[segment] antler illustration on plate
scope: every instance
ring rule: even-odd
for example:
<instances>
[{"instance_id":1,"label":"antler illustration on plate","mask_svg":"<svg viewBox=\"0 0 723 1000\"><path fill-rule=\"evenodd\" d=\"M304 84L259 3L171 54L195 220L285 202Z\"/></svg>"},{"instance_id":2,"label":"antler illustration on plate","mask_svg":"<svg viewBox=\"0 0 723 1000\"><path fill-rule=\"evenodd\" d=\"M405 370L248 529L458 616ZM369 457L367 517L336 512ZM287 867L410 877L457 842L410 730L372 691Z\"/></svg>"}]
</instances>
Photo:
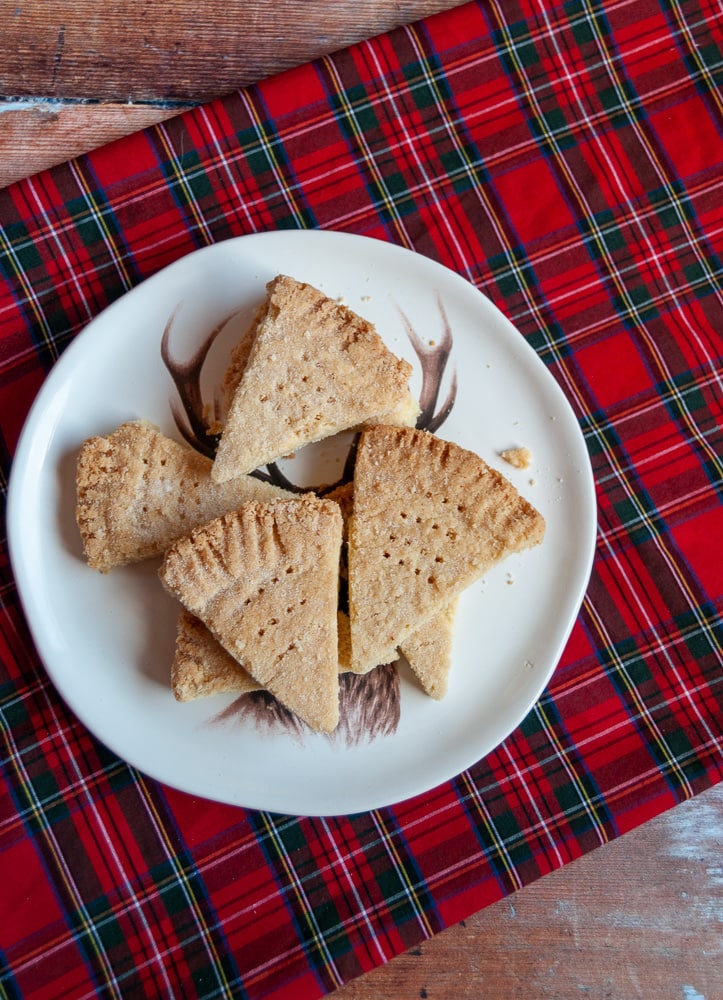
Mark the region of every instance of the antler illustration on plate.
<instances>
[{"instance_id":1,"label":"antler illustration on plate","mask_svg":"<svg viewBox=\"0 0 723 1000\"><path fill-rule=\"evenodd\" d=\"M164 329L161 341L161 358L172 379L178 395L178 401L170 399L171 412L178 431L191 446L209 458L214 458L220 437L222 419L218 399L212 405L204 402L201 386L202 371L208 355L216 339L227 324L237 313L232 313L215 326L188 360L182 361L173 356L170 345L171 335L180 304L171 315ZM407 336L420 364L422 379L419 401L420 413L416 423L418 428L436 432L448 417L455 403L457 387L456 371L452 372L448 393L442 407L437 409L440 391L453 346L453 335L442 300L437 295L437 304L441 319L442 331L439 341L424 341L415 330L405 313L398 309ZM262 470L255 470L251 475L293 492L307 491L309 487L298 487L283 474L276 463L271 463ZM350 479L353 468L353 444L340 481L323 489L327 492Z\"/></svg>"},{"instance_id":2,"label":"antler illustration on plate","mask_svg":"<svg viewBox=\"0 0 723 1000\"><path fill-rule=\"evenodd\" d=\"M180 305L169 318L161 338L161 357L173 381L178 397L170 400L171 411L178 431L192 447L212 459L217 448L223 423L223 403L216 398L211 405L204 402L201 383L203 369L212 346L226 325L237 313L231 314L215 326L188 360L182 361L173 356L170 345L172 330ZM359 675L348 674L340 676L340 724L332 739L342 739L349 745L393 733L398 726L400 710L399 676L394 663L381 665L367 674ZM453 347L452 330L441 298L437 294L437 304L441 322L441 334L438 340L423 340L403 311L397 307L406 334L421 368L420 411L416 424L418 428L434 432L446 421L455 404L457 389L456 370L452 371L446 396L441 406L439 398ZM224 724L242 717L249 718L260 730L279 728L303 737L303 727L296 718L266 692L256 692L237 698L211 721L215 724ZM275 462L250 474L292 492L308 492L309 487L298 486L289 480ZM317 492L324 494L353 479L357 435L351 443L340 479L336 483L318 488Z\"/></svg>"}]
</instances>

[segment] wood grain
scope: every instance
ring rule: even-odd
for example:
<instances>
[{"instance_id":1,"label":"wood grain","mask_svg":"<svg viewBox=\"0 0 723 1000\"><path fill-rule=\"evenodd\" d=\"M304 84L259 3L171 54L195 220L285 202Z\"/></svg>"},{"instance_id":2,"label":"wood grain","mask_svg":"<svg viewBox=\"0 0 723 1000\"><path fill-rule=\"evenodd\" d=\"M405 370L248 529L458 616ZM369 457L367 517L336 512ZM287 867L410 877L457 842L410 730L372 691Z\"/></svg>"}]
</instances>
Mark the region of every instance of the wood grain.
<instances>
[{"instance_id":1,"label":"wood grain","mask_svg":"<svg viewBox=\"0 0 723 1000\"><path fill-rule=\"evenodd\" d=\"M0 95L19 97L89 98L114 101L151 101L159 98L186 101L204 101L336 49L455 5L451 0L413 0L391 3L380 0L209 0L175 0L171 3L145 0L2 0L3 50L0 66Z\"/></svg>"},{"instance_id":2,"label":"wood grain","mask_svg":"<svg viewBox=\"0 0 723 1000\"><path fill-rule=\"evenodd\" d=\"M520 891L333 993L336 1000L378 1000L381 996L402 1000L520 1000L558 1000L650 998L657 1000L721 1000L723 988L723 786L718 786Z\"/></svg>"},{"instance_id":3,"label":"wood grain","mask_svg":"<svg viewBox=\"0 0 723 1000\"><path fill-rule=\"evenodd\" d=\"M201 4L187 0L0 0L3 29L0 57L0 187L151 124L196 103L203 102L371 36L458 5L461 0L409 0L392 3L376 0L208 0Z\"/></svg>"},{"instance_id":4,"label":"wood grain","mask_svg":"<svg viewBox=\"0 0 723 1000\"><path fill-rule=\"evenodd\" d=\"M19 106L11 106L0 112L0 187L6 186L14 181L111 142L127 134L142 129L177 113L179 109L154 106L105 103L100 105L49 104L45 101Z\"/></svg>"}]
</instances>

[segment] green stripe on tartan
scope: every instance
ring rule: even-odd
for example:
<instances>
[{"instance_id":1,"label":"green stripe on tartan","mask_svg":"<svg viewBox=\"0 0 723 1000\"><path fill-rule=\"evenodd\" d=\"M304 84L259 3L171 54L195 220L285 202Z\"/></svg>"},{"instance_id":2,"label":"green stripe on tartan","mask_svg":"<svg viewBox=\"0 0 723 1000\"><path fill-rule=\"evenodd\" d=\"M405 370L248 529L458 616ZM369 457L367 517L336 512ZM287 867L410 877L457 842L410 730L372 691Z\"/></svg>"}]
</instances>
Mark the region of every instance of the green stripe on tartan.
<instances>
[{"instance_id":1,"label":"green stripe on tartan","mask_svg":"<svg viewBox=\"0 0 723 1000\"><path fill-rule=\"evenodd\" d=\"M335 112L340 130L346 137L354 151L353 156L356 163L360 155L369 178L365 183L372 197L374 206L379 213L382 221L393 225L399 242L408 247L411 243L405 233L401 218L403 214L389 186L388 178L383 174L368 144L365 134L371 133L380 126L373 102L365 88L360 85L345 87L332 60L327 58L322 60L331 88L330 99ZM404 200L408 206L414 205L409 193ZM406 187L397 193L402 196Z\"/></svg>"},{"instance_id":2,"label":"green stripe on tartan","mask_svg":"<svg viewBox=\"0 0 723 1000\"><path fill-rule=\"evenodd\" d=\"M160 877L157 866L153 869L154 885L167 886L172 893L171 902L163 905L179 907L192 925L188 936L178 935L184 950L193 939L201 946L208 959L202 969L194 969L194 980L199 988L204 987L204 996L208 996L209 980L216 983L212 987L214 996L234 1000L245 1000L247 993L239 985L239 975L233 956L225 946L219 935L219 922L208 895L201 875L192 856L186 853L179 856L168 830L170 823L159 813L154 796L144 776L134 771L136 783L148 814L153 820L153 824L167 859L163 866L164 875ZM210 911L211 922L205 917L207 907Z\"/></svg>"},{"instance_id":3,"label":"green stripe on tartan","mask_svg":"<svg viewBox=\"0 0 723 1000\"><path fill-rule=\"evenodd\" d=\"M500 815L499 822L497 814L493 816L485 801L486 795L485 790L476 788L469 771L464 771L455 782L462 792L460 799L470 815L475 832L495 875L506 892L516 891L525 884L518 870L518 865L528 861L533 857L532 847L526 838L527 830L522 830L513 813L509 810L504 810Z\"/></svg>"},{"instance_id":4,"label":"green stripe on tartan","mask_svg":"<svg viewBox=\"0 0 723 1000\"><path fill-rule=\"evenodd\" d=\"M669 724L676 719L662 696L655 700L647 693L644 699L638 687L653 678L644 660L638 641L632 636L615 643L600 644L596 655L614 686L623 696L631 720L643 737L647 748L658 769L673 788L682 789L685 796L690 797L693 793L691 782L706 771L696 752L679 726ZM591 602L587 602L591 619L595 620L599 634L605 635L600 621L596 616Z\"/></svg>"},{"instance_id":5,"label":"green stripe on tartan","mask_svg":"<svg viewBox=\"0 0 723 1000\"><path fill-rule=\"evenodd\" d=\"M555 751L555 758L567 777L567 781L560 785L551 782L552 790L565 818L580 843L590 831L594 831L600 844L610 841L614 835L613 819L606 806L605 799L588 771L579 767L583 763L577 750L571 740L565 745L559 734L564 728L563 719L557 711L554 701L548 697L542 697L535 705L522 724L522 730L528 738L538 732L543 731Z\"/></svg>"},{"instance_id":6,"label":"green stripe on tartan","mask_svg":"<svg viewBox=\"0 0 723 1000\"><path fill-rule=\"evenodd\" d=\"M179 156L174 151L169 133L164 123L160 123L155 128L155 133L159 138L164 155L161 164L162 170L179 204L189 209L193 220L193 232L201 234L203 241L207 244L214 243L213 236L198 204L192 183L187 174L187 164L195 159L198 165L198 156L194 150L183 153Z\"/></svg>"},{"instance_id":7,"label":"green stripe on tartan","mask_svg":"<svg viewBox=\"0 0 723 1000\"><path fill-rule=\"evenodd\" d=\"M13 277L22 291L24 299L29 305L35 321L31 327L33 342L42 349L42 353L50 356L43 362L46 370L56 361L60 353L44 312L40 306L36 293L26 276L26 268L37 268L43 264L35 244L31 243L27 228L19 224L7 230L0 224L0 271L7 273L11 286ZM17 235L19 229L23 235L21 246L17 247ZM43 338L38 343L37 334L38 330Z\"/></svg>"},{"instance_id":8,"label":"green stripe on tartan","mask_svg":"<svg viewBox=\"0 0 723 1000\"><path fill-rule=\"evenodd\" d=\"M249 818L263 838L263 849L272 866L280 890L297 930L301 947L314 971L324 970L328 981L336 988L342 985L344 978L336 966L336 959L350 951L351 946L335 907L322 905L328 901L328 894L317 900L309 900L303 876L299 875L293 857L309 845L299 820L291 817L276 817L268 813L253 813ZM311 875L319 875L315 867Z\"/></svg>"},{"instance_id":9,"label":"green stripe on tartan","mask_svg":"<svg viewBox=\"0 0 723 1000\"><path fill-rule=\"evenodd\" d=\"M438 928L431 925L428 914L435 912L434 899L428 892L424 881L411 853L405 848L403 831L395 822L392 826L385 817L393 819L391 814L377 809L370 815L381 837L381 842L389 856L392 866L380 874L375 873L376 880L383 893L387 907L397 926L412 920L422 927L425 937L431 937ZM404 845L404 851L401 850L398 844Z\"/></svg>"},{"instance_id":10,"label":"green stripe on tartan","mask_svg":"<svg viewBox=\"0 0 723 1000\"><path fill-rule=\"evenodd\" d=\"M48 875L57 891L64 891L68 901L64 906L65 920L73 934L74 941L96 984L105 996L123 1000L111 959L104 947L101 936L90 911L76 887L66 861L54 835L53 827L46 815L42 798L24 766L24 755L14 746L11 753L11 763L17 776L14 785L14 803L24 818L24 823L29 835L42 850L42 855L46 865L51 862L53 870Z\"/></svg>"},{"instance_id":11,"label":"green stripe on tartan","mask_svg":"<svg viewBox=\"0 0 723 1000\"><path fill-rule=\"evenodd\" d=\"M245 152L254 177L260 177L270 170L278 185L278 189L289 209L290 217L296 228L309 229L316 225L315 217L307 205L298 201L294 194L297 185L289 183L283 173L289 169L289 162L283 154L284 148L273 122L262 118L258 113L254 102L250 93L243 93L244 105L252 121L254 133L259 143L252 151L250 156Z\"/></svg>"}]
</instances>

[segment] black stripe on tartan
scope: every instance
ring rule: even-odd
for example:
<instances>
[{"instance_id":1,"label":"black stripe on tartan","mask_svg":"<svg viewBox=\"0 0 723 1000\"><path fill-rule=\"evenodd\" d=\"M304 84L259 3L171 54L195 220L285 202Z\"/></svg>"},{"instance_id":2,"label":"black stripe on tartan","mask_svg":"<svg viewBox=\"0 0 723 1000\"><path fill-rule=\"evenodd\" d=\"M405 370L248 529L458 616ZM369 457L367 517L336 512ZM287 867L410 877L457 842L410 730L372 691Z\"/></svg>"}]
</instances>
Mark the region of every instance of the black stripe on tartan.
<instances>
[{"instance_id":1,"label":"black stripe on tartan","mask_svg":"<svg viewBox=\"0 0 723 1000\"><path fill-rule=\"evenodd\" d=\"M525 838L525 832L509 802L508 793L501 789L487 757L454 779L452 783L462 808L502 895L508 895L541 875L531 843Z\"/></svg>"},{"instance_id":2,"label":"black stripe on tartan","mask_svg":"<svg viewBox=\"0 0 723 1000\"><path fill-rule=\"evenodd\" d=\"M366 859L384 899L384 912L390 914L406 948L441 929L443 925L439 917L435 899L429 889L405 834L402 823L398 821L393 806L369 813L369 833L364 839Z\"/></svg>"},{"instance_id":3,"label":"black stripe on tartan","mask_svg":"<svg viewBox=\"0 0 723 1000\"><path fill-rule=\"evenodd\" d=\"M329 897L328 887L309 843L307 830L308 820L292 816L252 811L249 818L265 858L271 869L281 897L296 933L298 944L311 968L327 992L341 985L341 978L334 969L337 956L347 956L352 946L347 934L340 933L341 923L338 912Z\"/></svg>"},{"instance_id":4,"label":"black stripe on tartan","mask_svg":"<svg viewBox=\"0 0 723 1000\"><path fill-rule=\"evenodd\" d=\"M564 717L558 709L553 696L548 693L541 697L521 725L521 730L530 742L541 732L547 733L548 745L540 761L544 768L549 785L565 820L570 827L583 853L613 839L617 834L614 817L608 807L604 794L568 732ZM550 733L554 733L554 743L550 741ZM555 775L562 776L562 781L558 780Z\"/></svg>"}]
</instances>

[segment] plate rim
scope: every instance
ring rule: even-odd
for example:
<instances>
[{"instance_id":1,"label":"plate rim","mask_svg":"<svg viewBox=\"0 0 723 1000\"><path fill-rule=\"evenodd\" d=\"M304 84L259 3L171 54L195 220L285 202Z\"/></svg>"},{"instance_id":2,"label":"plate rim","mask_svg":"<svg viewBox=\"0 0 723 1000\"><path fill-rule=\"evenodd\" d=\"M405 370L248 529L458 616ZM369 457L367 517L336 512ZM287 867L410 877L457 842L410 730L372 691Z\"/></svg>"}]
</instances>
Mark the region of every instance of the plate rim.
<instances>
[{"instance_id":1,"label":"plate rim","mask_svg":"<svg viewBox=\"0 0 723 1000\"><path fill-rule=\"evenodd\" d=\"M594 562L597 540L597 503L594 477L588 448L578 419L559 383L528 341L494 302L467 278L440 262L408 248L373 237L327 230L276 230L233 237L184 254L122 294L84 325L65 348L43 381L25 418L11 462L6 498L7 543L11 570L17 589L19 601L39 658L49 680L73 716L101 743L131 767L161 783L189 794L250 809L318 816L345 815L399 804L438 787L469 768L500 746L522 722L542 695L558 665L578 616L588 588ZM589 505L587 516L590 529L587 537L581 540L584 549L574 597L571 601L575 609L569 616L551 659L550 668L536 675L536 683L531 685L525 708L503 738L445 776L421 784L401 794L368 796L369 803L340 809L295 810L257 803L246 803L201 791L191 783L184 783L182 775L172 780L158 774L157 770L116 747L76 706L59 679L57 667L49 665L46 654L47 644L33 612L32 587L22 553L20 535L22 488L31 473L30 454L49 405L57 395L56 382L61 386L72 370L76 353L81 352L94 331L115 311L123 309L130 297L164 279L175 269L188 266L189 259L221 251L232 244L279 240L372 242L381 251L421 259L433 268L439 268L454 282L462 283L492 309L519 338L520 348L532 357L556 391L561 405L567 409L574 423L579 446L586 459L581 480ZM38 476L47 458L47 452L38 463Z\"/></svg>"}]
</instances>

